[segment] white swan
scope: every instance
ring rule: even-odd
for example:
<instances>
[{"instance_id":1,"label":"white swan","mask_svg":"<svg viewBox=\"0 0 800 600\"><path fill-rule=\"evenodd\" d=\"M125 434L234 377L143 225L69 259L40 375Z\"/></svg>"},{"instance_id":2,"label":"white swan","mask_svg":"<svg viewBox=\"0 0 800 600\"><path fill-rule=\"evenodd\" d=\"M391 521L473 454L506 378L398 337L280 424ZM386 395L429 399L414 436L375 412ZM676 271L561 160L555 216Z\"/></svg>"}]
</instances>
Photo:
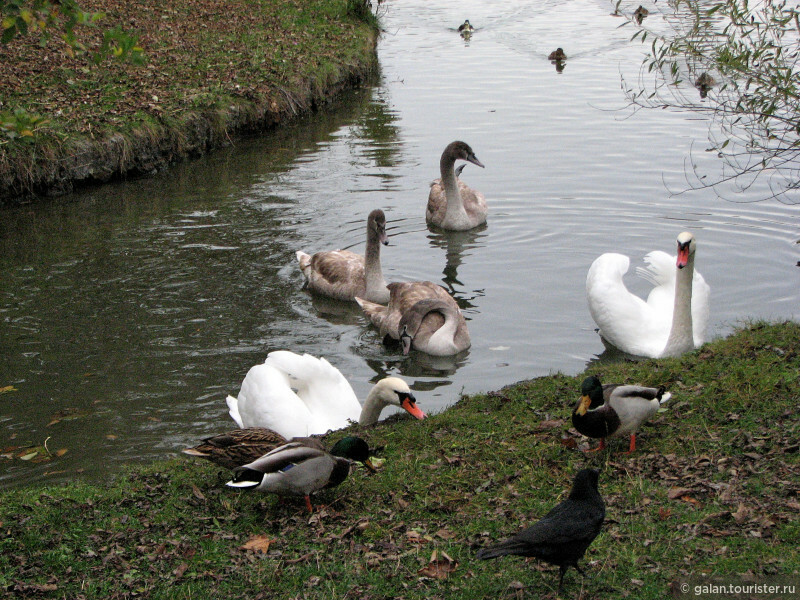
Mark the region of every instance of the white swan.
<instances>
[{"instance_id":1,"label":"white swan","mask_svg":"<svg viewBox=\"0 0 800 600\"><path fill-rule=\"evenodd\" d=\"M380 244L388 245L388 238L385 231L386 219L383 211L377 208L369 214L367 222L367 236L365 257L347 250L325 251L310 255L302 251L297 251L296 256L310 290L340 300L353 301L356 296L364 297L376 302L384 303L388 302L389 294L382 272L380 260Z\"/></svg>"},{"instance_id":2,"label":"white swan","mask_svg":"<svg viewBox=\"0 0 800 600\"><path fill-rule=\"evenodd\" d=\"M416 405L416 400L404 380L396 377L383 378L371 389L362 409L352 388L340 371L323 358L317 358L308 354L299 355L289 351L275 351L268 354L265 363L252 367L246 375L237 399L228 395L227 400L230 415L240 428L261 427L270 429L287 438L313 435L347 427L352 421L364 425L375 423L384 407L388 405L400 406L419 420L426 416Z\"/></svg>"},{"instance_id":3,"label":"white swan","mask_svg":"<svg viewBox=\"0 0 800 600\"><path fill-rule=\"evenodd\" d=\"M702 345L706 340L709 311L710 287L694 268L696 240L690 232L682 232L677 239L677 258L660 251L651 252L645 257L648 267L636 269L639 274L655 284L646 302L628 291L622 279L629 267L629 257L611 252L603 254L594 261L587 274L586 286L589 309L602 337L613 346L630 354L654 358L680 355Z\"/></svg>"},{"instance_id":4,"label":"white swan","mask_svg":"<svg viewBox=\"0 0 800 600\"><path fill-rule=\"evenodd\" d=\"M408 352L406 344L426 353L438 356L450 356L468 348L471 342L464 317L452 296L441 286L429 281L395 282L388 285L391 294L387 307L360 298L356 298L364 313L378 329L382 337L388 336L396 340L401 340L404 345L404 352Z\"/></svg>"},{"instance_id":5,"label":"white swan","mask_svg":"<svg viewBox=\"0 0 800 600\"><path fill-rule=\"evenodd\" d=\"M441 178L434 181L431 185L426 211L426 222L447 230L463 231L471 229L486 222L488 211L484 195L469 187L457 178L454 167L456 160L465 160L483 168L484 166L477 158L469 145L461 141L454 141L445 148L440 159L440 170Z\"/></svg>"}]
</instances>

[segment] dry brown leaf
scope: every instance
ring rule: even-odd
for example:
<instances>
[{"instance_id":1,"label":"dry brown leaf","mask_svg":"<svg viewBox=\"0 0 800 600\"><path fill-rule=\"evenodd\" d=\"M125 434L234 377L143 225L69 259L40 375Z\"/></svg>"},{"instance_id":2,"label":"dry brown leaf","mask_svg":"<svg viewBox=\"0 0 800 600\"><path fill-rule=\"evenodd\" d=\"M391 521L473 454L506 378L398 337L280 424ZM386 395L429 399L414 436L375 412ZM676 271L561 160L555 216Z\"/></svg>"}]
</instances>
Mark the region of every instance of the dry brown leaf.
<instances>
[{"instance_id":1,"label":"dry brown leaf","mask_svg":"<svg viewBox=\"0 0 800 600\"><path fill-rule=\"evenodd\" d=\"M749 517L750 512L745 505L740 503L737 508L736 512L732 513L733 518L737 524L741 525L747 521Z\"/></svg>"},{"instance_id":2,"label":"dry brown leaf","mask_svg":"<svg viewBox=\"0 0 800 600\"><path fill-rule=\"evenodd\" d=\"M192 484L192 489L193 495L197 498L202 501L206 501L206 498L198 487L194 484Z\"/></svg>"},{"instance_id":3,"label":"dry brown leaf","mask_svg":"<svg viewBox=\"0 0 800 600\"><path fill-rule=\"evenodd\" d=\"M672 500L680 498L688 494L692 491L688 488L676 487L672 487L668 492L668 498Z\"/></svg>"},{"instance_id":4,"label":"dry brown leaf","mask_svg":"<svg viewBox=\"0 0 800 600\"><path fill-rule=\"evenodd\" d=\"M182 562L173 572L174 575L176 579L180 579L184 574L188 568L189 566L187 562Z\"/></svg>"},{"instance_id":5,"label":"dry brown leaf","mask_svg":"<svg viewBox=\"0 0 800 600\"><path fill-rule=\"evenodd\" d=\"M452 572L457 568L458 564L450 557L445 552L434 550L431 556L430 563L418 571L418 575L438 579L447 579Z\"/></svg>"},{"instance_id":6,"label":"dry brown leaf","mask_svg":"<svg viewBox=\"0 0 800 600\"><path fill-rule=\"evenodd\" d=\"M266 553L274 540L265 535L259 535L250 537L240 548L241 550Z\"/></svg>"}]
</instances>

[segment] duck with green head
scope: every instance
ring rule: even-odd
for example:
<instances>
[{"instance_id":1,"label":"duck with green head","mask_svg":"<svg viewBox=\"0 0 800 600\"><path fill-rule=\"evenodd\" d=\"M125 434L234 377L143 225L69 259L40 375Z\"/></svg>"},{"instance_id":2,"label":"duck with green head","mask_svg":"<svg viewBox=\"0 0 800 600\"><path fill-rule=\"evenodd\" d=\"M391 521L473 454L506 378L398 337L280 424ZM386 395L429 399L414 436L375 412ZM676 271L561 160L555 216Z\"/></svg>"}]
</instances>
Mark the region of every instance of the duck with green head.
<instances>
[{"instance_id":1,"label":"duck with green head","mask_svg":"<svg viewBox=\"0 0 800 600\"><path fill-rule=\"evenodd\" d=\"M475 28L471 25L468 19L458 27L458 31L463 35L466 34L470 34L474 32Z\"/></svg>"},{"instance_id":2,"label":"duck with green head","mask_svg":"<svg viewBox=\"0 0 800 600\"><path fill-rule=\"evenodd\" d=\"M322 489L337 486L347 478L353 461L360 462L370 471L376 471L369 460L370 452L367 444L363 439L350 436L342 439L335 444L330 452L307 446L300 442L291 442L272 451L252 462L234 469L234 477L226 485L234 488L258 490L282 496L304 497L309 512L313 511L310 499L311 494Z\"/></svg>"},{"instance_id":3,"label":"duck with green head","mask_svg":"<svg viewBox=\"0 0 800 600\"><path fill-rule=\"evenodd\" d=\"M653 417L659 409L672 395L662 387L656 388L633 385L602 384L595 374L584 379L581 386L581 397L572 414L572 422L577 431L588 437L600 438L600 444L596 450L605 449L605 438L630 436L629 454L635 450L635 435L643 423Z\"/></svg>"}]
</instances>

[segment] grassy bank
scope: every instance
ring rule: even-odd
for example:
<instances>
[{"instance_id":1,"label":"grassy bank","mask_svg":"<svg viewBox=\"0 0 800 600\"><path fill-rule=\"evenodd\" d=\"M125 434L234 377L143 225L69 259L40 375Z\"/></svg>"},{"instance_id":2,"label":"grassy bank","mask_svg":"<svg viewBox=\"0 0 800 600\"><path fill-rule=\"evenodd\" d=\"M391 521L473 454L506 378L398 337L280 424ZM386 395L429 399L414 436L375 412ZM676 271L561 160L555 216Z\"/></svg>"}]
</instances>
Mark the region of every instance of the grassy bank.
<instances>
[{"instance_id":1,"label":"grassy bank","mask_svg":"<svg viewBox=\"0 0 800 600\"><path fill-rule=\"evenodd\" d=\"M70 191L76 183L107 180L114 177L151 172L183 158L231 143L231 134L269 128L326 103L342 89L363 82L376 68L375 44L377 31L374 20L359 13L360 0L178 0L166 3L155 0L136 0L122 3L109 0L81 0L82 9L107 15L94 27L78 27L78 36L89 49L100 46L103 32L117 26L137 36L146 56L143 66L108 59L96 66L86 55L70 57L55 39L43 48L33 33L0 46L0 111L8 115L21 108L28 115L46 118L33 137L11 139L0 134L0 203L17 201L31 194L54 194Z\"/></svg>"},{"instance_id":2,"label":"grassy bank","mask_svg":"<svg viewBox=\"0 0 800 600\"><path fill-rule=\"evenodd\" d=\"M104 489L83 484L0 493L0 587L8 597L65 598L555 598L557 568L512 557L479 563L474 558L476 549L528 524L545 513L568 489L575 471L587 464L601 468L600 490L607 503L607 522L582 563L593 577L584 579L572 570L565 579L565 597L663 599L670 583L701 574L745 578L792 577L800 584L799 418L800 324L773 325L758 324L679 359L600 365L590 368L605 380L667 386L674 394L667 407L638 435L638 451L626 456L627 440L614 441L606 452L583 454L587 441L570 429L569 417L582 378L557 375L522 382L494 393L465 398L452 408L421 422L395 418L358 431L386 460L380 472L370 476L359 470L338 488L316 497L317 511L309 517L301 502L278 503L275 497L226 489L227 472L206 463L185 458L134 470ZM328 435L330 443L344 433ZM435 551L438 563L428 565Z\"/></svg>"}]
</instances>

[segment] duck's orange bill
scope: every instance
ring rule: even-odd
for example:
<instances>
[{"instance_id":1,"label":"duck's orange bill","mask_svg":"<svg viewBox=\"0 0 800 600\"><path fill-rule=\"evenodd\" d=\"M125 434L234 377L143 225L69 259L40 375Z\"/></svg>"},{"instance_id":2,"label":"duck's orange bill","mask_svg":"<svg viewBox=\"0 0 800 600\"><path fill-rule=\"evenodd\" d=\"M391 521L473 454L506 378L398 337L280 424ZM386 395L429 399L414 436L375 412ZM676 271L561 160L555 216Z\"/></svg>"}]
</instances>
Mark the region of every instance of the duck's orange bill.
<instances>
[{"instance_id":1,"label":"duck's orange bill","mask_svg":"<svg viewBox=\"0 0 800 600\"><path fill-rule=\"evenodd\" d=\"M426 417L425 413L419 408L411 398L405 398L401 403L401 407L414 417L421 420Z\"/></svg>"}]
</instances>

